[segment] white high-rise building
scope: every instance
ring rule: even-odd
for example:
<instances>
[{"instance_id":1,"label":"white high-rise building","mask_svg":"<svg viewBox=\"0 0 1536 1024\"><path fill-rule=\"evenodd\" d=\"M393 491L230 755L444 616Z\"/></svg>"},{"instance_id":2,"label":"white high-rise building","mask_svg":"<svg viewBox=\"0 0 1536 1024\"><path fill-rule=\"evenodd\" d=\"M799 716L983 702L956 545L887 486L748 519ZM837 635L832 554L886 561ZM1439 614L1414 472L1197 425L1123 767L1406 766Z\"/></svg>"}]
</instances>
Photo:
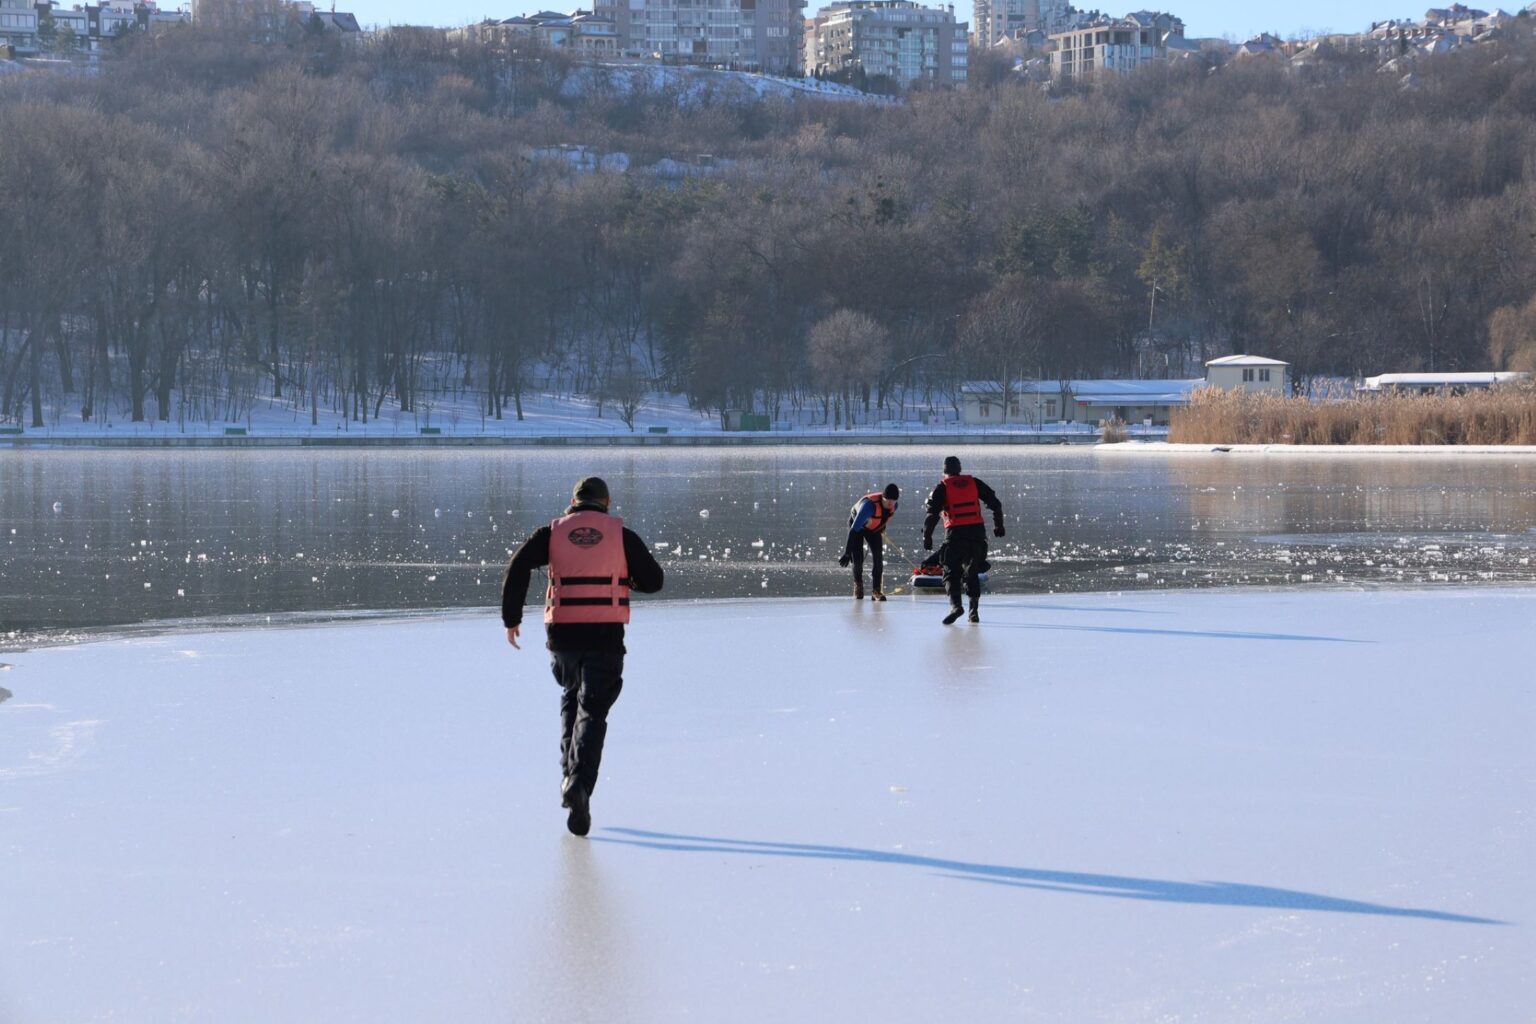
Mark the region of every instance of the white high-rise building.
<instances>
[{"instance_id":1,"label":"white high-rise building","mask_svg":"<svg viewBox=\"0 0 1536 1024\"><path fill-rule=\"evenodd\" d=\"M926 8L911 0L841 0L818 12L807 38L807 70L824 76L859 68L867 76L885 76L905 88L919 82L943 85L965 85L968 77L967 26L954 20L953 8Z\"/></svg>"}]
</instances>

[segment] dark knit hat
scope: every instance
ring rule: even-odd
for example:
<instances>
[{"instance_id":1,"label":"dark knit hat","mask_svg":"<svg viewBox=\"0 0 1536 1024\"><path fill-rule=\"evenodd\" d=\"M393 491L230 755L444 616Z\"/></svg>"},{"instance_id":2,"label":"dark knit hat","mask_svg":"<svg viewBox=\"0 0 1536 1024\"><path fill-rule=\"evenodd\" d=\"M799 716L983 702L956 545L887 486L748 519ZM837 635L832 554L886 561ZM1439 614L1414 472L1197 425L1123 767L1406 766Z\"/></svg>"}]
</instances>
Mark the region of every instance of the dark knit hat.
<instances>
[{"instance_id":1,"label":"dark knit hat","mask_svg":"<svg viewBox=\"0 0 1536 1024\"><path fill-rule=\"evenodd\" d=\"M884 489L883 494L884 498L893 501L899 500L900 494L900 488L894 483L890 483Z\"/></svg>"},{"instance_id":2,"label":"dark knit hat","mask_svg":"<svg viewBox=\"0 0 1536 1024\"><path fill-rule=\"evenodd\" d=\"M573 503L578 504L585 502L595 502L609 499L609 491L606 482L597 476L590 476L578 481L573 490Z\"/></svg>"},{"instance_id":3,"label":"dark knit hat","mask_svg":"<svg viewBox=\"0 0 1536 1024\"><path fill-rule=\"evenodd\" d=\"M943 472L950 475L959 474L961 471L961 464L959 458L954 456L950 456L945 458L943 465Z\"/></svg>"}]
</instances>

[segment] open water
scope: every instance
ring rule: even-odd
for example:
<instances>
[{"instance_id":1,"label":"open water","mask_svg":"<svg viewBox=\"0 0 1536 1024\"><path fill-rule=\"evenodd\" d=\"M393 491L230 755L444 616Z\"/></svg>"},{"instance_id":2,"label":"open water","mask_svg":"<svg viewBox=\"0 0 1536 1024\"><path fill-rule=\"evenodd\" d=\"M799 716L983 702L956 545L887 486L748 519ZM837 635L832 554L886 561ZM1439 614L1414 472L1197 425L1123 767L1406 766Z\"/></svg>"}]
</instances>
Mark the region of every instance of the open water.
<instances>
[{"instance_id":1,"label":"open water","mask_svg":"<svg viewBox=\"0 0 1536 1024\"><path fill-rule=\"evenodd\" d=\"M852 501L893 481L905 492L889 534L887 591L904 586L909 560L921 560L922 503L951 450L998 492L1006 507L1008 536L993 542L993 591L1019 593L1208 587L1443 586L1536 582L1536 460L1517 457L1421 458L1364 454L1273 458L1215 455L1132 457L1077 448L852 447L836 449L155 451L8 451L0 457L0 649L60 638L94 627L191 618L490 606L498 604L503 566L527 533L563 512L574 480L595 473L609 480L618 513L651 544L669 573L663 599L847 594L848 572L835 567Z\"/></svg>"}]
</instances>

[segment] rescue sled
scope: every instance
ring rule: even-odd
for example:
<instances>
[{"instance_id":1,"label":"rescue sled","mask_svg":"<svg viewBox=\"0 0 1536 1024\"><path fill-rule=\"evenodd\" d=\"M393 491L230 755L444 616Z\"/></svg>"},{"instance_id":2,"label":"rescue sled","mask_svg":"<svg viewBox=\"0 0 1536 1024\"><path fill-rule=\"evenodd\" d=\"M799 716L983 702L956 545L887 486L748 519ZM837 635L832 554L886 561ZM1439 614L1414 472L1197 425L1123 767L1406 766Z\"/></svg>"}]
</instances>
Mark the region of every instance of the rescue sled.
<instances>
[{"instance_id":1,"label":"rescue sled","mask_svg":"<svg viewBox=\"0 0 1536 1024\"><path fill-rule=\"evenodd\" d=\"M912 574L910 583L914 590L943 590L943 568L939 565L930 566L925 564L916 568ZM987 584L989 573L985 570L978 573L978 578L984 586Z\"/></svg>"}]
</instances>

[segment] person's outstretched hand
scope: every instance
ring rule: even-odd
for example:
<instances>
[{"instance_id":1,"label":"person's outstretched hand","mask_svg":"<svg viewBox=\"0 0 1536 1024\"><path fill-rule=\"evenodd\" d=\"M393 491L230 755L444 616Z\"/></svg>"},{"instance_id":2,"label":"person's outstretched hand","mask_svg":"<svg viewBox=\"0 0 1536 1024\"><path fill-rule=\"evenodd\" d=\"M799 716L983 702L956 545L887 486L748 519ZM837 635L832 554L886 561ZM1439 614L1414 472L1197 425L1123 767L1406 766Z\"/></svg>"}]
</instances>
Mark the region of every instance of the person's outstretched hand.
<instances>
[{"instance_id":1,"label":"person's outstretched hand","mask_svg":"<svg viewBox=\"0 0 1536 1024\"><path fill-rule=\"evenodd\" d=\"M994 537L1001 538L1005 536L1005 528L1001 525L997 525L994 529Z\"/></svg>"},{"instance_id":2,"label":"person's outstretched hand","mask_svg":"<svg viewBox=\"0 0 1536 1024\"><path fill-rule=\"evenodd\" d=\"M520 627L508 627L506 630L507 640L513 647L520 650L518 639L520 635Z\"/></svg>"}]
</instances>

